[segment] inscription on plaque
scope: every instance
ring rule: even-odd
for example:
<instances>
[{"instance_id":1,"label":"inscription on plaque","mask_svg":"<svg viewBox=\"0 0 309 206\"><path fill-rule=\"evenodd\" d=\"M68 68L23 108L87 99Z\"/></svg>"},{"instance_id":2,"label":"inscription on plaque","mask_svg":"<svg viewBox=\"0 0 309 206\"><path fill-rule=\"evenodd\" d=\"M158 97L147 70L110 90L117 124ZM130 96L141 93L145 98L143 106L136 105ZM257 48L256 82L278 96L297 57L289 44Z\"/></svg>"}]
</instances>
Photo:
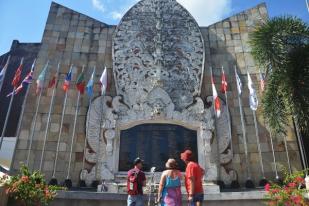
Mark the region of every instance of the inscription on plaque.
<instances>
[{"instance_id":1,"label":"inscription on plaque","mask_svg":"<svg viewBox=\"0 0 309 206\"><path fill-rule=\"evenodd\" d=\"M127 171L132 168L132 163L137 156L144 160L144 170L149 171L151 167L156 167L156 171L163 171L165 168L165 163L168 158L174 158L177 160L180 170L184 171L185 167L184 163L180 159L180 153L187 149L189 149L193 151L195 157L197 157L197 132L178 125L166 124L142 124L144 125L139 125L126 130L122 130L120 134L120 143L119 166L119 171Z\"/></svg>"}]
</instances>

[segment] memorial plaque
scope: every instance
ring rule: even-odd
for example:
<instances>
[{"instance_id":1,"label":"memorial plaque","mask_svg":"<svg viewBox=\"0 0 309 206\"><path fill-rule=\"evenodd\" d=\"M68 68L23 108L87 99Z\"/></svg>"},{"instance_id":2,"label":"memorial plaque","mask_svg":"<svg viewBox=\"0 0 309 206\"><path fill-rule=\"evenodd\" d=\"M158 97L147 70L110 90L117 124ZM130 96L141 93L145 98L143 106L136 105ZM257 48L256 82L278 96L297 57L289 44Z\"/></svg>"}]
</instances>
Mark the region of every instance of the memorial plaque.
<instances>
[{"instance_id":1,"label":"memorial plaque","mask_svg":"<svg viewBox=\"0 0 309 206\"><path fill-rule=\"evenodd\" d=\"M144 125L139 125L126 130L122 130L120 134L120 142L119 165L119 171L127 171L133 167L132 163L137 156L144 160L144 166L143 170L149 171L152 166L156 167L158 171L163 171L165 168L165 163L168 158L175 158L178 162L180 170L184 171L185 167L184 163L180 159L180 153L187 149L189 149L193 151L195 157L197 157L197 132L178 125L166 124L142 124Z\"/></svg>"}]
</instances>

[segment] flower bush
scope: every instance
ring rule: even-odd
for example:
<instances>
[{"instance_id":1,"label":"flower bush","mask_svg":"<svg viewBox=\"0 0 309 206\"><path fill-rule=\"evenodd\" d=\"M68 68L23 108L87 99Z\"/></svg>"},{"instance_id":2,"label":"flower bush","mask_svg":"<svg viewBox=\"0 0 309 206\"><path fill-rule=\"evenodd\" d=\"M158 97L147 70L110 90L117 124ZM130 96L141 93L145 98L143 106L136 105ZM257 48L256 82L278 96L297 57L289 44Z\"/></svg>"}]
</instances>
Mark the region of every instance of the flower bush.
<instances>
[{"instance_id":1,"label":"flower bush","mask_svg":"<svg viewBox=\"0 0 309 206\"><path fill-rule=\"evenodd\" d=\"M281 185L274 183L267 184L265 187L265 191L267 192L266 198L268 206L304 206L308 205L308 201L307 204L304 195L306 193L306 189L304 187L305 181L303 177L304 177L306 172L302 171L300 172L294 173L290 175L290 174L285 173L285 178L282 185Z\"/></svg>"},{"instance_id":2,"label":"flower bush","mask_svg":"<svg viewBox=\"0 0 309 206\"><path fill-rule=\"evenodd\" d=\"M36 172L30 173L29 169L25 165L21 165L20 174L10 177L6 175L0 178L0 185L4 186L9 197L13 198L18 201L22 202L25 206L29 206L46 205L54 199L56 195L56 191L65 189L66 188L55 186L50 186L46 184L44 177L40 172Z\"/></svg>"}]
</instances>

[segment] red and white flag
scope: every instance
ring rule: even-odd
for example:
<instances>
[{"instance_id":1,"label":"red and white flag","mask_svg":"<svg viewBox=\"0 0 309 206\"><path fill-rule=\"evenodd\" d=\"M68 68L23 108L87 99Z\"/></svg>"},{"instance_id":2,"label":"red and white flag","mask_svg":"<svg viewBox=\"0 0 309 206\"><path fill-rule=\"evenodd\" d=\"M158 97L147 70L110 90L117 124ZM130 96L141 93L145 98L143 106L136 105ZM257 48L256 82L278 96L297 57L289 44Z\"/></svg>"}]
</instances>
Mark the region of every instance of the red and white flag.
<instances>
[{"instance_id":1,"label":"red and white flag","mask_svg":"<svg viewBox=\"0 0 309 206\"><path fill-rule=\"evenodd\" d=\"M222 66L222 70L221 83L221 91L224 95L227 91L227 87L228 85L226 79L225 73L223 68Z\"/></svg>"},{"instance_id":2,"label":"red and white flag","mask_svg":"<svg viewBox=\"0 0 309 206\"><path fill-rule=\"evenodd\" d=\"M101 88L101 95L105 95L107 88L108 82L107 75L107 71L106 67L105 67L103 72L100 78Z\"/></svg>"},{"instance_id":3,"label":"red and white flag","mask_svg":"<svg viewBox=\"0 0 309 206\"><path fill-rule=\"evenodd\" d=\"M211 77L212 88L213 94L213 102L215 111L217 118L219 118L221 113L221 105L220 100L218 96L218 95L214 82L213 77Z\"/></svg>"},{"instance_id":4,"label":"red and white flag","mask_svg":"<svg viewBox=\"0 0 309 206\"><path fill-rule=\"evenodd\" d=\"M19 66L15 74L12 82L12 86L16 89L19 85L20 84L21 74L23 66L23 61L24 59L22 58Z\"/></svg>"}]
</instances>

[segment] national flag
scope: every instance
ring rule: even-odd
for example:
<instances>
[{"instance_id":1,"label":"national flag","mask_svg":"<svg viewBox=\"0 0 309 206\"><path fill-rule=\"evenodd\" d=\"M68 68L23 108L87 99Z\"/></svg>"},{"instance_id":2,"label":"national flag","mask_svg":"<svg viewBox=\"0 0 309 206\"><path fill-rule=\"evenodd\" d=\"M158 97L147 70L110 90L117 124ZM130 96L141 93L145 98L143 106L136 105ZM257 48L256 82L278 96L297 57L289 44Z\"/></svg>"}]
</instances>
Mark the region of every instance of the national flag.
<instances>
[{"instance_id":1,"label":"national flag","mask_svg":"<svg viewBox=\"0 0 309 206\"><path fill-rule=\"evenodd\" d=\"M48 61L39 75L36 82L37 84L36 90L36 94L39 94L41 90L42 90L44 86L44 82L45 80L46 74L48 67L49 61Z\"/></svg>"},{"instance_id":2,"label":"national flag","mask_svg":"<svg viewBox=\"0 0 309 206\"><path fill-rule=\"evenodd\" d=\"M213 101L215 112L217 117L220 117L221 111L221 105L218 95L214 82L213 77L211 77L212 88L213 94Z\"/></svg>"},{"instance_id":3,"label":"national flag","mask_svg":"<svg viewBox=\"0 0 309 206\"><path fill-rule=\"evenodd\" d=\"M66 93L69 89L70 83L72 76L72 65L70 69L70 70L67 74L63 85L63 89Z\"/></svg>"},{"instance_id":4,"label":"national flag","mask_svg":"<svg viewBox=\"0 0 309 206\"><path fill-rule=\"evenodd\" d=\"M236 68L235 69L235 74L237 86L237 90L239 95L243 94L242 93L242 83L237 73Z\"/></svg>"},{"instance_id":5,"label":"national flag","mask_svg":"<svg viewBox=\"0 0 309 206\"><path fill-rule=\"evenodd\" d=\"M55 86L56 82L56 79L57 75L56 73L50 81L49 80L48 88L51 88Z\"/></svg>"},{"instance_id":6,"label":"national flag","mask_svg":"<svg viewBox=\"0 0 309 206\"><path fill-rule=\"evenodd\" d=\"M2 69L0 73L0 88L1 86L1 85L4 79L6 71L8 67L10 60L10 56L9 56L6 62L6 63Z\"/></svg>"},{"instance_id":7,"label":"national flag","mask_svg":"<svg viewBox=\"0 0 309 206\"><path fill-rule=\"evenodd\" d=\"M17 88L19 85L20 80L21 76L21 74L23 66L23 61L24 59L22 58L19 66L15 74L12 82L12 86L15 88Z\"/></svg>"},{"instance_id":8,"label":"national flag","mask_svg":"<svg viewBox=\"0 0 309 206\"><path fill-rule=\"evenodd\" d=\"M22 89L27 87L30 83L31 84L33 77L33 70L31 70L24 79L19 86L15 89L13 89L15 90L6 96L8 97L12 95L15 95L22 91Z\"/></svg>"},{"instance_id":9,"label":"national flag","mask_svg":"<svg viewBox=\"0 0 309 206\"><path fill-rule=\"evenodd\" d=\"M107 76L107 71L106 67L105 67L103 72L100 78L101 88L101 95L105 95L107 88L108 83Z\"/></svg>"},{"instance_id":10,"label":"national flag","mask_svg":"<svg viewBox=\"0 0 309 206\"><path fill-rule=\"evenodd\" d=\"M265 76L261 71L260 69L259 73L260 79L260 88L261 92L264 92L265 88Z\"/></svg>"},{"instance_id":11,"label":"national flag","mask_svg":"<svg viewBox=\"0 0 309 206\"><path fill-rule=\"evenodd\" d=\"M84 94L85 88L84 74L83 70L79 75L77 79L76 86L77 90L82 94Z\"/></svg>"},{"instance_id":12,"label":"national flag","mask_svg":"<svg viewBox=\"0 0 309 206\"><path fill-rule=\"evenodd\" d=\"M95 68L94 69L90 78L88 82L86 87L87 93L87 95L91 98L93 95L93 86L94 82Z\"/></svg>"},{"instance_id":13,"label":"national flag","mask_svg":"<svg viewBox=\"0 0 309 206\"><path fill-rule=\"evenodd\" d=\"M225 73L223 68L222 66L222 70L221 83L221 91L224 95L227 91L227 87L228 85L226 79Z\"/></svg>"},{"instance_id":14,"label":"national flag","mask_svg":"<svg viewBox=\"0 0 309 206\"><path fill-rule=\"evenodd\" d=\"M256 111L258 106L258 100L256 92L253 85L253 82L249 73L250 72L247 72L248 78L248 82L249 94L250 92L249 97L249 101L251 110L252 110Z\"/></svg>"}]
</instances>

